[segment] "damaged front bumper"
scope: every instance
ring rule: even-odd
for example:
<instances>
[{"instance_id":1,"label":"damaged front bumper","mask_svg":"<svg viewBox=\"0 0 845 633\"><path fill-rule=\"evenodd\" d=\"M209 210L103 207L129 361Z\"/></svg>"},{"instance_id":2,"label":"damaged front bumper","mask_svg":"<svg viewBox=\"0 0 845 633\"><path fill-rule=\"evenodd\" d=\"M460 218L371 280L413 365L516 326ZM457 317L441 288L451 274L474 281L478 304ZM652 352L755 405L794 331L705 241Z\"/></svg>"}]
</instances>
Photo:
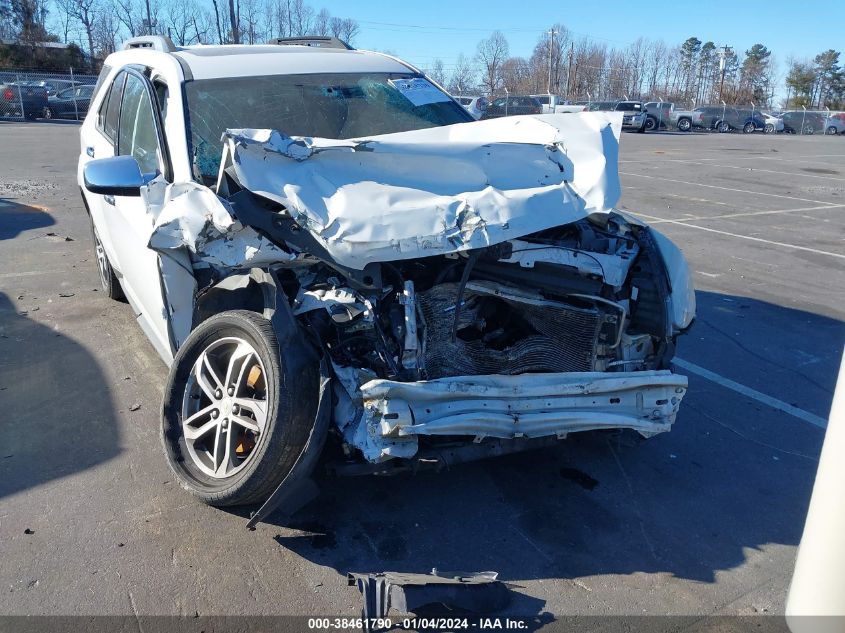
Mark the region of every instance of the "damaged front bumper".
<instances>
[{"instance_id":1,"label":"damaged front bumper","mask_svg":"<svg viewBox=\"0 0 845 633\"><path fill-rule=\"evenodd\" d=\"M471 437L476 443L488 438L508 439L555 437L562 439L570 432L616 428L630 428L647 437L670 429L688 385L687 378L665 370L607 373L601 372L527 374L512 376L495 375L450 377L418 382L400 382L380 379L370 380L359 387L360 404L353 419L337 420L347 438L372 462L411 457L417 453L420 436L454 436Z\"/></svg>"}]
</instances>

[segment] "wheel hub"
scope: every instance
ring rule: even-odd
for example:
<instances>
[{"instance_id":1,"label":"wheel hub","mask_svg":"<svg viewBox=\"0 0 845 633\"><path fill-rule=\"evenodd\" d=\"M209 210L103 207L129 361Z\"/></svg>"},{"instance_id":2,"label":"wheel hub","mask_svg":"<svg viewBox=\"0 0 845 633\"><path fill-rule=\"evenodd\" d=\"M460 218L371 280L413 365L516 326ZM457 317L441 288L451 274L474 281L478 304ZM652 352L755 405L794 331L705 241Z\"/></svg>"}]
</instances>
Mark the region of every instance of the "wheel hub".
<instances>
[{"instance_id":1,"label":"wheel hub","mask_svg":"<svg viewBox=\"0 0 845 633\"><path fill-rule=\"evenodd\" d=\"M250 343L238 337L226 337L213 342L202 351L195 362L185 387L182 410L182 430L187 452L194 466L204 474L217 479L230 477L242 470L250 461L263 437L267 418L267 400L266 385L262 379L265 373L260 357Z\"/></svg>"}]
</instances>

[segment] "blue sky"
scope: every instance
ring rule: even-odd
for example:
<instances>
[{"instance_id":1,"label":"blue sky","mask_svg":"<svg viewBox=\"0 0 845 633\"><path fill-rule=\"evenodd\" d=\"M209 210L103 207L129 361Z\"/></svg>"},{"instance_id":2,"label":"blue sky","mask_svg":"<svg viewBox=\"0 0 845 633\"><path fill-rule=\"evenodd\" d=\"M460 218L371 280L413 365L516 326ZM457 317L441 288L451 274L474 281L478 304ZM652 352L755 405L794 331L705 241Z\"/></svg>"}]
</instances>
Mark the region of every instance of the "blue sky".
<instances>
[{"instance_id":1,"label":"blue sky","mask_svg":"<svg viewBox=\"0 0 845 633\"><path fill-rule=\"evenodd\" d=\"M501 30L509 40L511 55L529 56L541 32L556 22L561 22L578 35L587 35L611 45L623 46L641 36L676 44L693 35L704 41L730 45L740 54L756 42L762 43L772 50L782 75L789 56L810 57L828 48L845 50L845 34L841 20L830 20L831 10L838 2L805 0L797 4L783 0L751 4L722 0L695 2L638 2L630 0L579 0L573 1L529 0L525 2L510 0L481 0L474 2L431 0L368 0L353 2L338 0L310 0L317 11L324 6L334 15L357 18L362 32L355 42L358 47L390 51L423 68L428 68L436 57L442 58L447 71L461 52L473 56L477 43L495 29ZM631 7L644 7L639 16L630 16ZM661 8L657 16L648 10ZM689 8L688 14L678 10L683 7ZM748 14L741 6L749 5Z\"/></svg>"}]
</instances>

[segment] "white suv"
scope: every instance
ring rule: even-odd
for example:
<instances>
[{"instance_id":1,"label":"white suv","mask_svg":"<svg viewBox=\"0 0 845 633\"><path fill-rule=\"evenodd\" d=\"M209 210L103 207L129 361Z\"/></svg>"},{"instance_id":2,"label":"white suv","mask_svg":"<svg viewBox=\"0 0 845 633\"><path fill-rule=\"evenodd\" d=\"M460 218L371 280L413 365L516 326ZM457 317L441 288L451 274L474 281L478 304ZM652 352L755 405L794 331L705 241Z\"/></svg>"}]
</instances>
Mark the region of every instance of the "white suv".
<instances>
[{"instance_id":1,"label":"white suv","mask_svg":"<svg viewBox=\"0 0 845 633\"><path fill-rule=\"evenodd\" d=\"M162 409L162 437L168 461L184 488L217 506L266 502L253 521L282 502L289 508L311 486L309 476L327 441L340 448L334 470L385 473L458 462L557 442L573 431L627 427L647 436L670 429L688 382L668 369L677 338L694 320L694 298L689 271L679 251L663 236L613 207L621 193L615 163L621 122L619 114L525 116L478 122L416 69L388 55L351 49L335 39L313 38L256 46L196 46L176 49L165 37L142 37L108 57L82 128L78 179L92 223L102 285L112 298L126 297L145 333L170 369Z\"/></svg>"}]
</instances>

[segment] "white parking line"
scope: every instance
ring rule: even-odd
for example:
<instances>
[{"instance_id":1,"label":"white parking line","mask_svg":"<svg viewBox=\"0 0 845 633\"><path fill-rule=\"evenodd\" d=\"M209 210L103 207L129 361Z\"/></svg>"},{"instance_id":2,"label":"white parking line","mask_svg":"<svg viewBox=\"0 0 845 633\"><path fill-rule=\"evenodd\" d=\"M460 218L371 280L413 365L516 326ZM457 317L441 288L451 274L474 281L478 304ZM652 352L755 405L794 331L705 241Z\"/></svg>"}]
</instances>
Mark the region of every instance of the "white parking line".
<instances>
[{"instance_id":1,"label":"white parking line","mask_svg":"<svg viewBox=\"0 0 845 633\"><path fill-rule=\"evenodd\" d=\"M747 240L809 252L816 254L829 256L841 259L845 259L845 254L836 253L780 242L755 237L746 235L737 234L725 231L689 224L683 221L675 220L669 220L640 213L634 214L647 219L651 222L653 220L659 220L664 223L668 223L709 232Z\"/></svg>"},{"instance_id":2,"label":"white parking line","mask_svg":"<svg viewBox=\"0 0 845 633\"><path fill-rule=\"evenodd\" d=\"M715 185L670 179L664 177L620 171L619 174L652 179L656 179L661 181L715 189L733 192L743 193L752 195L794 200L804 202L809 202L818 205L831 205L834 204L816 200L800 198L792 196L731 188Z\"/></svg>"},{"instance_id":3,"label":"white parking line","mask_svg":"<svg viewBox=\"0 0 845 633\"><path fill-rule=\"evenodd\" d=\"M20 272L0 273L0 279L13 278L28 276L51 275L58 275L66 273L68 271L65 271L37 270L39 271L24 271Z\"/></svg>"},{"instance_id":4,"label":"white parking line","mask_svg":"<svg viewBox=\"0 0 845 633\"><path fill-rule=\"evenodd\" d=\"M743 385L683 359L675 357L672 361L676 366L709 380L768 406L798 418L823 429L827 428L827 420L804 410Z\"/></svg>"},{"instance_id":5,"label":"white parking line","mask_svg":"<svg viewBox=\"0 0 845 633\"><path fill-rule=\"evenodd\" d=\"M679 218L673 220L669 219L663 219L650 221L650 224L657 224L667 222L678 221L682 222L703 220L726 219L741 217L749 217L767 215L786 214L790 213L843 208L845 204L837 204L835 205L826 205L822 206L806 207L794 209L771 210L765 211L743 212L728 214L724 214L708 216L695 216Z\"/></svg>"},{"instance_id":6,"label":"white parking line","mask_svg":"<svg viewBox=\"0 0 845 633\"><path fill-rule=\"evenodd\" d=\"M750 167L735 165L719 164L707 163L717 168L737 169L747 171L751 171L776 174L802 177L820 179L835 181L845 181L845 178L839 178L828 175L824 175L805 173L786 172L773 170L764 169L759 167ZM702 162L690 160L685 161L681 160L680 162L693 165L702 165Z\"/></svg>"}]
</instances>

